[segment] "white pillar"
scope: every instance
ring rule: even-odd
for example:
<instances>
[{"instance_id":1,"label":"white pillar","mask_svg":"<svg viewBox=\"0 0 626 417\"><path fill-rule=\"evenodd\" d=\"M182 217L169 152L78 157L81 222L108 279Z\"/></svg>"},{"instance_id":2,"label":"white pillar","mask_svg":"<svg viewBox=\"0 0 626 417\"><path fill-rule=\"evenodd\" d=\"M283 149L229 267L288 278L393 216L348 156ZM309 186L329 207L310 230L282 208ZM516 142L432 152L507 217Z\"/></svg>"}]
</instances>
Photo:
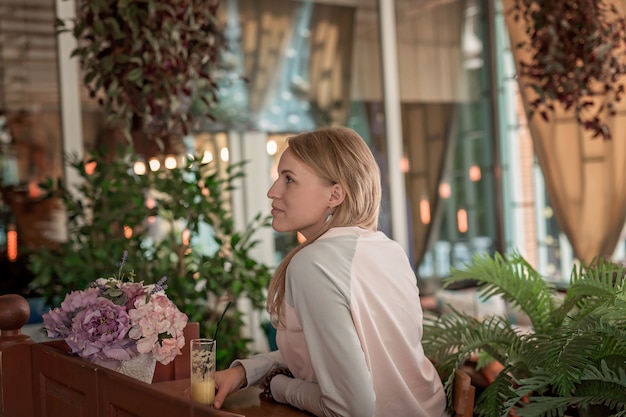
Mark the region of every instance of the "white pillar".
<instances>
[{"instance_id":1,"label":"white pillar","mask_svg":"<svg viewBox=\"0 0 626 417\"><path fill-rule=\"evenodd\" d=\"M82 128L82 114L79 83L80 77L78 62L77 58L70 58L72 52L78 43L71 33L65 32L58 35L57 42L60 106L62 142L64 155L70 154L82 157L84 152ZM56 18L65 21L75 18L75 11L76 5L74 0L56 0ZM65 164L65 179L68 185L75 186L80 182L80 178L76 172L69 169Z\"/></svg>"},{"instance_id":2,"label":"white pillar","mask_svg":"<svg viewBox=\"0 0 626 417\"><path fill-rule=\"evenodd\" d=\"M264 216L270 214L270 205L266 194L271 184L270 179L270 162L266 152L266 145L267 135L263 132L245 132L229 131L229 142L231 163L246 162L244 166L245 176L236 183L236 188L233 198L233 214L236 230L243 230L249 221L260 212ZM269 348L267 338L261 327L261 323L266 317L266 313L253 311L249 300L240 298L238 302L238 309L244 313L242 319L244 323L243 336L253 340L249 347L252 352L267 352ZM251 253L257 261L261 262L273 267L275 248L273 231L270 227L259 230L253 237L263 243L256 246Z\"/></svg>"},{"instance_id":3,"label":"white pillar","mask_svg":"<svg viewBox=\"0 0 626 417\"><path fill-rule=\"evenodd\" d=\"M69 167L65 159L65 155L75 155L82 159L84 152L82 125L82 114L79 83L81 78L77 58L71 58L71 54L78 44L71 33L65 32L57 35L58 85L62 143L64 179L68 189L73 192L77 192L82 181L78 173ZM75 17L76 0L55 0L56 18L67 22ZM57 238L60 242L67 240L67 230L66 219L64 209L54 211L52 215Z\"/></svg>"},{"instance_id":4,"label":"white pillar","mask_svg":"<svg viewBox=\"0 0 626 417\"><path fill-rule=\"evenodd\" d=\"M389 172L390 200L391 211L390 215L392 224L392 238L398 242L408 254L409 244L406 199L404 176L400 168L400 163L403 153L403 145L398 72L396 31L395 18L395 2L391 0L379 0L379 6L381 35L383 84L386 128L387 138L387 148Z\"/></svg>"}]
</instances>

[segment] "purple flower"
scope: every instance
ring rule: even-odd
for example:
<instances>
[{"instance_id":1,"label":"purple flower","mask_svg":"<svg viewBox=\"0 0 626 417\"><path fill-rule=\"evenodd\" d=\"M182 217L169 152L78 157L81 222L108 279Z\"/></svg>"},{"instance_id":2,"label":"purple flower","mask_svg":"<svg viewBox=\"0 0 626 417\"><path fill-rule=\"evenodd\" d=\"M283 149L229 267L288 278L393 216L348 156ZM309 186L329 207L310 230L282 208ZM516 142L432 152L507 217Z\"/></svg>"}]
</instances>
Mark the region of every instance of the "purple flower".
<instances>
[{"instance_id":1,"label":"purple flower","mask_svg":"<svg viewBox=\"0 0 626 417\"><path fill-rule=\"evenodd\" d=\"M96 302L96 301L101 291L97 288L88 288L83 291L74 291L67 295L63 302L61 304L61 309L69 314L83 308Z\"/></svg>"},{"instance_id":2,"label":"purple flower","mask_svg":"<svg viewBox=\"0 0 626 417\"><path fill-rule=\"evenodd\" d=\"M46 330L48 337L56 339L59 338L65 338L70 335L72 322L68 315L69 314L60 308L55 308L43 314L42 318L43 318L44 329Z\"/></svg>"},{"instance_id":3,"label":"purple flower","mask_svg":"<svg viewBox=\"0 0 626 417\"><path fill-rule=\"evenodd\" d=\"M78 311L95 302L100 291L92 287L84 291L74 291L67 295L62 303L60 308L53 309L46 313L42 316L44 327L49 337L54 338L65 338L69 336L71 332L72 322Z\"/></svg>"},{"instance_id":4,"label":"purple flower","mask_svg":"<svg viewBox=\"0 0 626 417\"><path fill-rule=\"evenodd\" d=\"M127 335L130 328L130 319L123 306L118 306L108 299L99 297L92 303L86 306L78 312L74 318L70 335L65 339L73 352L77 353L82 357L94 360L128 360L136 353L133 342Z\"/></svg>"}]
</instances>

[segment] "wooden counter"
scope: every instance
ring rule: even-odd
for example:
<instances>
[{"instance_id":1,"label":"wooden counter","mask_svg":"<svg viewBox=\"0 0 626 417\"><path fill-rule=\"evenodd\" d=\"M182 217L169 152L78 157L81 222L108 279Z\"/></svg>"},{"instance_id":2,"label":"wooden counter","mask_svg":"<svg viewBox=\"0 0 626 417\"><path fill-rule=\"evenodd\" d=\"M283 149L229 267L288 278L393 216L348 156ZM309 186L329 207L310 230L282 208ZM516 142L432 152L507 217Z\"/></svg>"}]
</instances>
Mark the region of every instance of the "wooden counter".
<instances>
[{"instance_id":1,"label":"wooden counter","mask_svg":"<svg viewBox=\"0 0 626 417\"><path fill-rule=\"evenodd\" d=\"M279 403L261 398L261 389L256 387L250 387L241 391L232 394L228 396L221 410L230 412L247 417L309 417L313 415L288 405ZM166 394L185 399L190 401L190 379L180 379L176 380L164 381L152 384L153 388ZM213 407L206 406L208 409Z\"/></svg>"},{"instance_id":2,"label":"wooden counter","mask_svg":"<svg viewBox=\"0 0 626 417\"><path fill-rule=\"evenodd\" d=\"M150 417L161 416L192 417L304 417L312 415L292 407L259 398L260 389L255 387L243 390L230 396L221 410L195 402L190 399L190 370L188 349L168 365L157 364L152 384L147 384L98 365L70 353L66 343L62 341L34 343L28 336L22 335L20 330L27 320L30 312L27 301L19 295L2 295L0 299L0 417ZM188 323L185 332L186 341L198 337L198 323Z\"/></svg>"}]
</instances>

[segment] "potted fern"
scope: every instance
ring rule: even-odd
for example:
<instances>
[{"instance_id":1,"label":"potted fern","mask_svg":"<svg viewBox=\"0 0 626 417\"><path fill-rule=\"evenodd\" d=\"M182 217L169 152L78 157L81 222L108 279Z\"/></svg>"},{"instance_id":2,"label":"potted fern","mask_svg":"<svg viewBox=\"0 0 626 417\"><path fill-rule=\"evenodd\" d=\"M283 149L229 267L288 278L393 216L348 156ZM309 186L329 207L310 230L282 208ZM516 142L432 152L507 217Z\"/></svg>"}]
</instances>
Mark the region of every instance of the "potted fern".
<instances>
[{"instance_id":1,"label":"potted fern","mask_svg":"<svg viewBox=\"0 0 626 417\"><path fill-rule=\"evenodd\" d=\"M495 316L481 321L452 309L452 312L429 318L425 323L423 342L426 353L436 364L448 393L451 394L454 369L464 364L471 356L478 357L477 368L494 361L501 365L502 370L488 386L476 397L475 415L489 417L515 415L522 417L586 415L626 415L626 297L624 290L625 267L601 259L590 265L573 267L567 292L563 295L518 254L507 255L477 255L464 269L454 269L444 285L448 286L462 280L473 279L477 285L477 290L482 297L502 296L512 307L517 307L529 317L531 328L524 331L510 322L509 317Z\"/></svg>"}]
</instances>

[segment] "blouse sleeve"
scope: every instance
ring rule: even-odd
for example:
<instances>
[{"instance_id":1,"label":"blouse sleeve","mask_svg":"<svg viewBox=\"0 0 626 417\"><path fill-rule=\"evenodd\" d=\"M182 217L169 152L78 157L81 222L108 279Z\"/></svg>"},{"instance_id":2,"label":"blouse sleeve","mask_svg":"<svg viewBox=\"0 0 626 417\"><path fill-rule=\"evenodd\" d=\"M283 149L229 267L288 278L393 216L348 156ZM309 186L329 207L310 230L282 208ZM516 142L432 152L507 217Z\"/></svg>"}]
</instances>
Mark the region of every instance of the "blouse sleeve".
<instances>
[{"instance_id":1,"label":"blouse sleeve","mask_svg":"<svg viewBox=\"0 0 626 417\"><path fill-rule=\"evenodd\" d=\"M243 388L260 384L268 373L275 368L286 368L287 366L280 352L278 351L271 352L255 355L248 359L238 359L232 362L230 366L242 365L246 372L247 385Z\"/></svg>"}]
</instances>

